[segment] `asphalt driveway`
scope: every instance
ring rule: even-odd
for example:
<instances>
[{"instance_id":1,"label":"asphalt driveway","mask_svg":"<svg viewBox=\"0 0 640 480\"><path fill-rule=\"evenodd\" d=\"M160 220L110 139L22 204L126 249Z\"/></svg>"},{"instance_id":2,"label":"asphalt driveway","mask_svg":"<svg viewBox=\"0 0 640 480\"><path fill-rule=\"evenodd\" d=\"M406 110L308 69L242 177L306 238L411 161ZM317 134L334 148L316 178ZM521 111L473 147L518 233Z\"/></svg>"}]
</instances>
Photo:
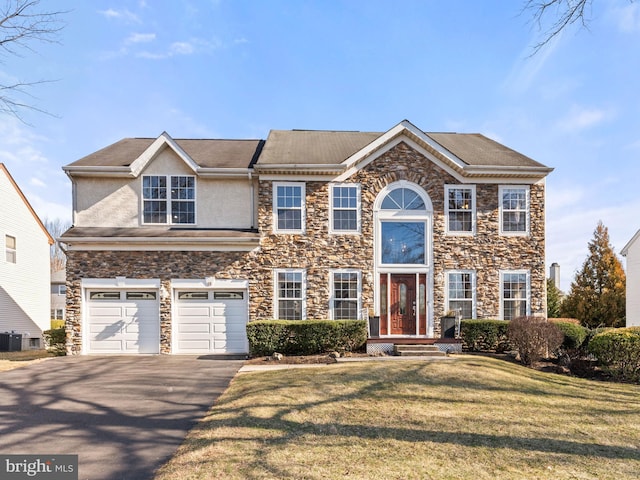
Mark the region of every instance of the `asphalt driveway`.
<instances>
[{"instance_id":1,"label":"asphalt driveway","mask_svg":"<svg viewBox=\"0 0 640 480\"><path fill-rule=\"evenodd\" d=\"M242 365L242 360L222 360L204 356L163 356L77 356L53 358L24 367L0 373L0 454L77 454L79 458L79 479L102 480L131 480L152 478L153 472L173 455L188 431L202 418Z\"/></svg>"}]
</instances>

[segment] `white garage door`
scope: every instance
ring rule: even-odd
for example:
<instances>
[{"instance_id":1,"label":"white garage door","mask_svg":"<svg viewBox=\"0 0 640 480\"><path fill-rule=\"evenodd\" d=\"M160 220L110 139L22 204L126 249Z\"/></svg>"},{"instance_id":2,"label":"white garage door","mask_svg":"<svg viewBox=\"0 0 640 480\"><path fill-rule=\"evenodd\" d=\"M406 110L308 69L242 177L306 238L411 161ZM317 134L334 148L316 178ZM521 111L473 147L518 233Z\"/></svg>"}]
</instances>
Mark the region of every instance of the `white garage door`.
<instances>
[{"instance_id":1,"label":"white garage door","mask_svg":"<svg viewBox=\"0 0 640 480\"><path fill-rule=\"evenodd\" d=\"M174 352L186 354L243 354L248 352L248 343L246 333L246 325L248 318L247 291L182 290L176 292L177 315L175 325Z\"/></svg>"},{"instance_id":2,"label":"white garage door","mask_svg":"<svg viewBox=\"0 0 640 480\"><path fill-rule=\"evenodd\" d=\"M136 353L155 354L159 353L159 304L157 291L94 290L88 292L87 313L88 335L88 347L89 353L116 353L127 354Z\"/></svg>"}]
</instances>

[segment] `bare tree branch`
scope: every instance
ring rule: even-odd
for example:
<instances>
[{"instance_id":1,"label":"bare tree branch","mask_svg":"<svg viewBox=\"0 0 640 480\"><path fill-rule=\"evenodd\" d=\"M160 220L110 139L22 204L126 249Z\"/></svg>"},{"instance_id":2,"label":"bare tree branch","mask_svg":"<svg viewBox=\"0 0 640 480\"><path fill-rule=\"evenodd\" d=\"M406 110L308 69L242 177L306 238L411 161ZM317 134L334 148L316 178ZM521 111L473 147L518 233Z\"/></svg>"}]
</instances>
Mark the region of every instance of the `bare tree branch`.
<instances>
[{"instance_id":1,"label":"bare tree branch","mask_svg":"<svg viewBox=\"0 0 640 480\"><path fill-rule=\"evenodd\" d=\"M532 19L538 26L538 30L544 30L543 39L534 46L532 55L534 55L569 26L579 21L582 28L588 28L588 24L590 19L587 15L590 11L592 0L527 0L522 11L531 11L533 16ZM551 17L551 25L548 27L544 27L546 20Z\"/></svg>"},{"instance_id":2,"label":"bare tree branch","mask_svg":"<svg viewBox=\"0 0 640 480\"><path fill-rule=\"evenodd\" d=\"M57 43L59 33L64 27L60 17L64 12L58 11L39 11L40 0L0 0L0 55L22 57L22 51L35 52L32 44L38 42ZM44 80L34 81L25 81L18 80L8 84L0 83L0 112L14 116L24 122L21 112L31 110L43 113L47 112L35 106L29 101L18 99L26 97L35 98L27 92L33 86L48 82Z\"/></svg>"}]
</instances>

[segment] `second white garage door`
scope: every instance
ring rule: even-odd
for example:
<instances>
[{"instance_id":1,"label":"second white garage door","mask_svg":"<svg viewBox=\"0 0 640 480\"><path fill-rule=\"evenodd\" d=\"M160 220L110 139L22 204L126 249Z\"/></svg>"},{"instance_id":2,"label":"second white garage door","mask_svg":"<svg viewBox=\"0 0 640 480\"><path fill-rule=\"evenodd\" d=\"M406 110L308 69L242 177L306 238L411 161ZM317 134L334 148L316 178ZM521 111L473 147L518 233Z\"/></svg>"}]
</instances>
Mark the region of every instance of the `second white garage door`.
<instances>
[{"instance_id":1,"label":"second white garage door","mask_svg":"<svg viewBox=\"0 0 640 480\"><path fill-rule=\"evenodd\" d=\"M247 291L185 290L178 290L175 296L177 314L174 326L174 353L193 354L244 354L248 352L248 343L246 333L246 325L248 318Z\"/></svg>"}]
</instances>

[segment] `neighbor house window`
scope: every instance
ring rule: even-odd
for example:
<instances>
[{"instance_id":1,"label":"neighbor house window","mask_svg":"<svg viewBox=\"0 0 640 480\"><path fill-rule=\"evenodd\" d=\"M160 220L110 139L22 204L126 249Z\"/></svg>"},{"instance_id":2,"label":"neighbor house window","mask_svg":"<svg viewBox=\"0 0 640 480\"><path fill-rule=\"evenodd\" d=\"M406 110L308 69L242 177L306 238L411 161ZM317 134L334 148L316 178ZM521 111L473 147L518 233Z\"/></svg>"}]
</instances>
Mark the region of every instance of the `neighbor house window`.
<instances>
[{"instance_id":1,"label":"neighbor house window","mask_svg":"<svg viewBox=\"0 0 640 480\"><path fill-rule=\"evenodd\" d=\"M302 320L305 315L305 274L304 270L276 270L275 275L275 296L276 300L275 305L276 310L275 315L276 319L291 320Z\"/></svg>"},{"instance_id":2,"label":"neighbor house window","mask_svg":"<svg viewBox=\"0 0 640 480\"><path fill-rule=\"evenodd\" d=\"M331 214L330 223L330 231L334 233L356 233L360 231L360 185L346 184L336 184L330 186L330 210Z\"/></svg>"},{"instance_id":3,"label":"neighbor house window","mask_svg":"<svg viewBox=\"0 0 640 480\"><path fill-rule=\"evenodd\" d=\"M356 270L336 270L331 272L331 305L330 307L332 319L336 320L351 319L359 319L359 314L360 280L360 272Z\"/></svg>"},{"instance_id":4,"label":"neighbor house window","mask_svg":"<svg viewBox=\"0 0 640 480\"><path fill-rule=\"evenodd\" d=\"M445 206L446 230L450 233L467 233L472 234L475 230L475 216L476 212L475 201L475 186L445 185L445 195L446 199Z\"/></svg>"},{"instance_id":5,"label":"neighbor house window","mask_svg":"<svg viewBox=\"0 0 640 480\"><path fill-rule=\"evenodd\" d=\"M143 223L148 224L195 224L195 178L191 176L143 176Z\"/></svg>"},{"instance_id":6,"label":"neighbor house window","mask_svg":"<svg viewBox=\"0 0 640 480\"><path fill-rule=\"evenodd\" d=\"M7 234L5 238L6 256L6 261L9 263L16 263L17 259L16 242L16 238Z\"/></svg>"},{"instance_id":7,"label":"neighbor house window","mask_svg":"<svg viewBox=\"0 0 640 480\"><path fill-rule=\"evenodd\" d=\"M66 295L66 285L64 284L52 284L51 287L51 294L58 295Z\"/></svg>"},{"instance_id":8,"label":"neighbor house window","mask_svg":"<svg viewBox=\"0 0 640 480\"><path fill-rule=\"evenodd\" d=\"M516 186L499 186L500 233L505 234L526 234L529 230L529 188Z\"/></svg>"},{"instance_id":9,"label":"neighbor house window","mask_svg":"<svg viewBox=\"0 0 640 480\"><path fill-rule=\"evenodd\" d=\"M530 277L528 271L502 271L500 274L501 280L500 284L501 292L502 319L509 320L530 314Z\"/></svg>"},{"instance_id":10,"label":"neighbor house window","mask_svg":"<svg viewBox=\"0 0 640 480\"><path fill-rule=\"evenodd\" d=\"M460 315L460 318L467 319L475 318L475 272L471 271L448 271L446 277L447 284L446 287L446 308L447 312L453 311Z\"/></svg>"},{"instance_id":11,"label":"neighbor house window","mask_svg":"<svg viewBox=\"0 0 640 480\"><path fill-rule=\"evenodd\" d=\"M56 320L60 320L64 319L64 313L63 309L52 309L51 312L51 319Z\"/></svg>"},{"instance_id":12,"label":"neighbor house window","mask_svg":"<svg viewBox=\"0 0 640 480\"><path fill-rule=\"evenodd\" d=\"M273 192L274 230L278 233L303 233L305 220L305 187L304 183L274 183L273 188Z\"/></svg>"}]
</instances>

